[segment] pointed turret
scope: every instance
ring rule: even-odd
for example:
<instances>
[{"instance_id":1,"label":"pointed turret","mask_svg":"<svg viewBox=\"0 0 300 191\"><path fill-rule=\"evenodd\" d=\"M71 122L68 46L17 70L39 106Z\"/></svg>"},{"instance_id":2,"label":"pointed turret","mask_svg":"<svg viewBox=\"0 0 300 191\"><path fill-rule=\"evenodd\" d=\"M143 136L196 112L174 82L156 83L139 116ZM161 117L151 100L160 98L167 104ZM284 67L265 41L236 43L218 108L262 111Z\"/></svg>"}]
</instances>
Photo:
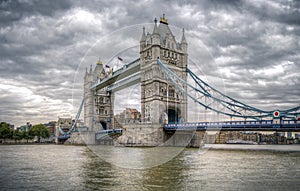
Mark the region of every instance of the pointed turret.
<instances>
[{"instance_id":1,"label":"pointed turret","mask_svg":"<svg viewBox=\"0 0 300 191\"><path fill-rule=\"evenodd\" d=\"M152 44L155 45L160 45L160 36L157 25L157 19L155 18L154 22L155 22L153 31L152 36Z\"/></svg>"},{"instance_id":2,"label":"pointed turret","mask_svg":"<svg viewBox=\"0 0 300 191\"><path fill-rule=\"evenodd\" d=\"M87 67L86 66L85 76L88 75Z\"/></svg>"},{"instance_id":3,"label":"pointed turret","mask_svg":"<svg viewBox=\"0 0 300 191\"><path fill-rule=\"evenodd\" d=\"M153 36L155 34L159 34L157 24L157 19L155 17L154 23L155 21L154 29L153 30L153 34L152 32Z\"/></svg>"},{"instance_id":4,"label":"pointed turret","mask_svg":"<svg viewBox=\"0 0 300 191\"><path fill-rule=\"evenodd\" d=\"M145 32L145 28L143 25L143 29L142 36L140 42L140 51L143 50L146 44L146 37Z\"/></svg>"},{"instance_id":5,"label":"pointed turret","mask_svg":"<svg viewBox=\"0 0 300 191\"><path fill-rule=\"evenodd\" d=\"M143 29L142 36L140 42L142 42L146 41L145 28L143 25Z\"/></svg>"},{"instance_id":6,"label":"pointed turret","mask_svg":"<svg viewBox=\"0 0 300 191\"><path fill-rule=\"evenodd\" d=\"M90 68L89 74L92 74L92 65L91 63Z\"/></svg>"},{"instance_id":7,"label":"pointed turret","mask_svg":"<svg viewBox=\"0 0 300 191\"><path fill-rule=\"evenodd\" d=\"M102 62L100 59L99 57L99 59L96 66L94 70L93 77L94 81L95 80L98 78L102 79L103 78L105 77L105 73Z\"/></svg>"},{"instance_id":8,"label":"pointed turret","mask_svg":"<svg viewBox=\"0 0 300 191\"><path fill-rule=\"evenodd\" d=\"M182 33L181 44L187 44L187 40L186 42L184 27L182 30Z\"/></svg>"},{"instance_id":9,"label":"pointed turret","mask_svg":"<svg viewBox=\"0 0 300 191\"><path fill-rule=\"evenodd\" d=\"M185 36L185 31L186 30L182 29L182 36L180 46L183 53L184 54L182 58L183 62L183 67L186 67L187 66L188 58L188 53L187 55L188 50L188 46Z\"/></svg>"},{"instance_id":10,"label":"pointed turret","mask_svg":"<svg viewBox=\"0 0 300 191\"><path fill-rule=\"evenodd\" d=\"M182 36L180 46L181 44L181 48L183 52L183 53L187 54L187 46L188 46L185 36L185 32L183 28L182 32Z\"/></svg>"}]
</instances>

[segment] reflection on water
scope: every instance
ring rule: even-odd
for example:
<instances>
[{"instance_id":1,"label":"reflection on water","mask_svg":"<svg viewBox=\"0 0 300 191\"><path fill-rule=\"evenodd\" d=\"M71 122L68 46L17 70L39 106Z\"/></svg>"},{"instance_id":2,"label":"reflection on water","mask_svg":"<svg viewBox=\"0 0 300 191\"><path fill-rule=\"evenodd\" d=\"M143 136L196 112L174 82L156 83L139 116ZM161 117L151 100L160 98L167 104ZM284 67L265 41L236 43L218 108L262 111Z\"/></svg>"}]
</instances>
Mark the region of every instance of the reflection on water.
<instances>
[{"instance_id":1,"label":"reflection on water","mask_svg":"<svg viewBox=\"0 0 300 191\"><path fill-rule=\"evenodd\" d=\"M93 190L101 187L101 190L166 190L176 190L181 188L181 181L183 178L181 175L182 170L184 165L182 160L176 160L173 162L171 161L162 165L155 167L141 170L137 169L133 169L123 168L113 165L104 161L100 158L94 155L92 155L93 160L90 160L90 163L86 163L86 171L88 179L88 188ZM144 149L134 149L138 157L146 151ZM120 158L120 160L129 160L130 159ZM134 160L133 157L130 160ZM140 161L140 158L136 159Z\"/></svg>"},{"instance_id":2,"label":"reflection on water","mask_svg":"<svg viewBox=\"0 0 300 191\"><path fill-rule=\"evenodd\" d=\"M0 146L0 180L1 190L288 190L297 190L300 186L299 177L300 179L300 153L294 153L280 152L282 153L259 151L209 151L203 154L197 149L186 149L180 154L171 160L161 165L146 169L133 169L123 168L109 163L96 155L86 147L82 146L40 145L25 145L23 146ZM113 160L135 162L141 164L147 163L147 148L126 148L120 147L110 157L117 157ZM173 148L163 148L167 154L169 149ZM127 157L122 157L122 152L126 154Z\"/></svg>"},{"instance_id":3,"label":"reflection on water","mask_svg":"<svg viewBox=\"0 0 300 191\"><path fill-rule=\"evenodd\" d=\"M180 154L184 149L184 147L149 147L145 148L137 147L117 147L101 145L88 146L93 153L94 153L106 162L111 163L119 167L131 169L143 169L155 167L165 163L171 160Z\"/></svg>"}]
</instances>

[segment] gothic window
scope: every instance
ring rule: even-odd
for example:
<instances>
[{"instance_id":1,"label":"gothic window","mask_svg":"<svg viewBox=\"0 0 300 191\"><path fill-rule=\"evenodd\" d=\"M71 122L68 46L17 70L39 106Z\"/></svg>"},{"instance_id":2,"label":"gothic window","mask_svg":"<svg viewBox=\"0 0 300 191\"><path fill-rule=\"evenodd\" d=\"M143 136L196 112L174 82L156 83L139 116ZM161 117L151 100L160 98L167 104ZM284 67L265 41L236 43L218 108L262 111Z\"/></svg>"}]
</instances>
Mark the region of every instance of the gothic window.
<instances>
[{"instance_id":1,"label":"gothic window","mask_svg":"<svg viewBox=\"0 0 300 191\"><path fill-rule=\"evenodd\" d=\"M168 57L170 57L170 52L168 52Z\"/></svg>"},{"instance_id":2,"label":"gothic window","mask_svg":"<svg viewBox=\"0 0 300 191\"><path fill-rule=\"evenodd\" d=\"M100 109L99 112L99 114L103 114L103 109Z\"/></svg>"},{"instance_id":3,"label":"gothic window","mask_svg":"<svg viewBox=\"0 0 300 191\"><path fill-rule=\"evenodd\" d=\"M146 105L145 112L145 116L146 120L148 120L149 122L150 118L150 109L149 105Z\"/></svg>"},{"instance_id":4,"label":"gothic window","mask_svg":"<svg viewBox=\"0 0 300 191\"><path fill-rule=\"evenodd\" d=\"M173 89L169 89L169 97L174 97L174 90Z\"/></svg>"},{"instance_id":5,"label":"gothic window","mask_svg":"<svg viewBox=\"0 0 300 191\"><path fill-rule=\"evenodd\" d=\"M104 113L107 114L107 110L105 110Z\"/></svg>"}]
</instances>

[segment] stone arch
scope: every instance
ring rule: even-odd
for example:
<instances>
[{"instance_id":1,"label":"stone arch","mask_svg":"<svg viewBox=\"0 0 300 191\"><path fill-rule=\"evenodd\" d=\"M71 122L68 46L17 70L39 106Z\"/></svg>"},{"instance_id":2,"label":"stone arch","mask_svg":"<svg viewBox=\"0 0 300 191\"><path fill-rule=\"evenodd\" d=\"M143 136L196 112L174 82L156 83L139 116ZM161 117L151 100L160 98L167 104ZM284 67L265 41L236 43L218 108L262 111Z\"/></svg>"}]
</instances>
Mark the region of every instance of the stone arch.
<instances>
[{"instance_id":1,"label":"stone arch","mask_svg":"<svg viewBox=\"0 0 300 191\"><path fill-rule=\"evenodd\" d=\"M167 107L166 113L168 117L168 123L170 124L175 123L179 123L181 121L180 116L181 116L181 112L179 108L173 107L169 107L168 109Z\"/></svg>"},{"instance_id":2,"label":"stone arch","mask_svg":"<svg viewBox=\"0 0 300 191\"><path fill-rule=\"evenodd\" d=\"M106 129L107 131L107 123L106 122L101 120L100 123L105 131Z\"/></svg>"}]
</instances>

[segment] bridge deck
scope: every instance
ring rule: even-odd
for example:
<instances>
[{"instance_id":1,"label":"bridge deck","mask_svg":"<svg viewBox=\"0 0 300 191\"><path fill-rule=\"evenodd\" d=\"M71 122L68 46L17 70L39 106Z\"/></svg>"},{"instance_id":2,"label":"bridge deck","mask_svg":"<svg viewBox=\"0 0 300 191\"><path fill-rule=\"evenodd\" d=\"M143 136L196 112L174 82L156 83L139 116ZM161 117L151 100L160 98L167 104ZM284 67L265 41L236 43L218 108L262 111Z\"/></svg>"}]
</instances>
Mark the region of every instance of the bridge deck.
<instances>
[{"instance_id":1,"label":"bridge deck","mask_svg":"<svg viewBox=\"0 0 300 191\"><path fill-rule=\"evenodd\" d=\"M113 137L117 135L121 135L122 133L122 129L109 129L107 130L103 130L96 133L95 134L95 139L98 140L105 139L103 138Z\"/></svg>"},{"instance_id":2,"label":"bridge deck","mask_svg":"<svg viewBox=\"0 0 300 191\"><path fill-rule=\"evenodd\" d=\"M281 122L283 123L279 124L276 124L272 123L272 120L265 120L263 121L242 121L220 122L206 122L190 123L172 124L168 124L164 125L164 130L166 131L187 130L195 130L199 131L208 130L232 130L253 131L300 131L300 123L297 121L292 121L286 120Z\"/></svg>"}]
</instances>

